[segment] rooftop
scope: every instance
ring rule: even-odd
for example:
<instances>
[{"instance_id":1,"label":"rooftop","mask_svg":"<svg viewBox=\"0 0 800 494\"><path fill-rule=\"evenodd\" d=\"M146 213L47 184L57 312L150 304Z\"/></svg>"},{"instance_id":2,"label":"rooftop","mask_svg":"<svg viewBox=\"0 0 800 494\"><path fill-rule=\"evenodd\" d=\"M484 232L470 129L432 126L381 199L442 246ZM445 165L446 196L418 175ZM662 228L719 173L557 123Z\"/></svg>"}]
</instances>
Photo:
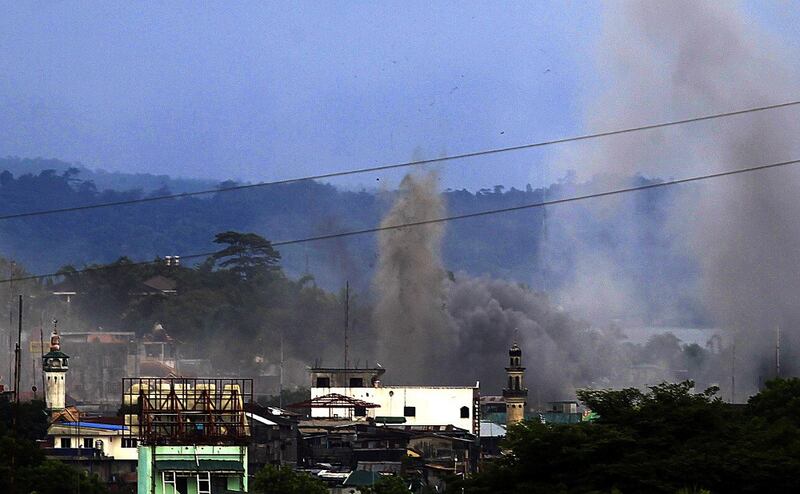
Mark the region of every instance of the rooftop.
<instances>
[{"instance_id":1,"label":"rooftop","mask_svg":"<svg viewBox=\"0 0 800 494\"><path fill-rule=\"evenodd\" d=\"M80 421L78 422L62 422L57 424L66 427L70 427L88 429L106 430L113 431L119 431L129 429L122 425L102 423L92 422Z\"/></svg>"}]
</instances>

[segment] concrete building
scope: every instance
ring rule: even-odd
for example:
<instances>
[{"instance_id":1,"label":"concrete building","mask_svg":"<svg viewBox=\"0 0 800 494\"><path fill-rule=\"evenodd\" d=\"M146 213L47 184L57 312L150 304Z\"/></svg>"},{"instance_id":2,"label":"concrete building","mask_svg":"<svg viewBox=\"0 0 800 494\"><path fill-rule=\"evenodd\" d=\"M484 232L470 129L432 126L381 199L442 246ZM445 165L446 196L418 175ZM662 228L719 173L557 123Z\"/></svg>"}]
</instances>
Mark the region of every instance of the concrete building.
<instances>
[{"instance_id":1,"label":"concrete building","mask_svg":"<svg viewBox=\"0 0 800 494\"><path fill-rule=\"evenodd\" d=\"M525 417L525 411L527 407L527 399L528 391L524 384L524 379L525 367L522 366L522 351L515 342L509 350L509 365L506 370L508 381L508 386L503 391L503 395L506 405L506 425L512 425L522 421Z\"/></svg>"},{"instance_id":2,"label":"concrete building","mask_svg":"<svg viewBox=\"0 0 800 494\"><path fill-rule=\"evenodd\" d=\"M403 424L418 426L452 425L478 435L480 420L480 393L479 382L474 386L384 386L380 379L386 370L381 368L357 369L323 368L312 368L311 373L311 398L309 405L311 418L339 418L365 421L370 419L379 424ZM348 405L343 399L338 401L327 399L338 395L358 401Z\"/></svg>"},{"instance_id":3,"label":"concrete building","mask_svg":"<svg viewBox=\"0 0 800 494\"><path fill-rule=\"evenodd\" d=\"M232 445L151 445L139 448L138 475L138 494L201 494L243 492L248 492L247 457L247 447Z\"/></svg>"},{"instance_id":4,"label":"concrete building","mask_svg":"<svg viewBox=\"0 0 800 494\"><path fill-rule=\"evenodd\" d=\"M220 492L248 492L248 445L251 439L251 430L246 408L253 401L253 383L251 379L218 378L125 378L123 382L124 436L138 440L138 493L143 494L208 494Z\"/></svg>"},{"instance_id":5,"label":"concrete building","mask_svg":"<svg viewBox=\"0 0 800 494\"><path fill-rule=\"evenodd\" d=\"M298 464L298 451L301 439L296 415L274 407L263 407L253 403L246 413L251 430L251 438L248 448L248 455L250 471L255 472L267 465L283 465L294 466Z\"/></svg>"},{"instance_id":6,"label":"concrete building","mask_svg":"<svg viewBox=\"0 0 800 494\"><path fill-rule=\"evenodd\" d=\"M161 324L155 324L150 332L140 337L133 332L123 331L93 331L65 332L60 335L62 343L74 352L67 391L68 396L80 404L82 411L107 414L116 412L122 392L121 383L126 376L157 377L209 375L210 361L202 359L189 360L181 358L179 351L179 343L169 336Z\"/></svg>"},{"instance_id":7,"label":"concrete building","mask_svg":"<svg viewBox=\"0 0 800 494\"><path fill-rule=\"evenodd\" d=\"M48 436L53 442L53 450L72 449L81 449L88 455L120 460L128 460L133 461L137 460L137 439L126 436L124 425L111 423L103 418L74 421L58 421L51 423L48 429ZM62 455L57 450L54 455Z\"/></svg>"}]
</instances>

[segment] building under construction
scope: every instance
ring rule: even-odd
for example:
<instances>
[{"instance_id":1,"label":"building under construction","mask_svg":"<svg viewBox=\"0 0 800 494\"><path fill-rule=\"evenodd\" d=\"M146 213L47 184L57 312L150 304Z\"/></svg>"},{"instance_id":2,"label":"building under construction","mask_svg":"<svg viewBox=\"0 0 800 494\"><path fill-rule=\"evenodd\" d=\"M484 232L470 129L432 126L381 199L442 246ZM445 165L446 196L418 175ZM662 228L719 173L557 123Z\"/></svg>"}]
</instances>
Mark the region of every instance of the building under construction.
<instances>
[{"instance_id":1,"label":"building under construction","mask_svg":"<svg viewBox=\"0 0 800 494\"><path fill-rule=\"evenodd\" d=\"M252 379L194 378L125 378L122 383L123 391L123 408L127 435L138 443L138 493L143 494L208 494L212 492L247 492L247 448L251 433L245 408L253 399L253 383Z\"/></svg>"}]
</instances>

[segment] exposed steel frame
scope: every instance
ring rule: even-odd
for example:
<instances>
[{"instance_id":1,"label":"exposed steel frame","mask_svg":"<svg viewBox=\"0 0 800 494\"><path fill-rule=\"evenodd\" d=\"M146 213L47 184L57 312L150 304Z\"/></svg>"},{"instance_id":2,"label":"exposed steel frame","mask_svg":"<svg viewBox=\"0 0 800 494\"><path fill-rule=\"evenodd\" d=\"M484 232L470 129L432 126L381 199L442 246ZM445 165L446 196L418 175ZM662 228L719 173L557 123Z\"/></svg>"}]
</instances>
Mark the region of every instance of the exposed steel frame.
<instances>
[{"instance_id":1,"label":"exposed steel frame","mask_svg":"<svg viewBox=\"0 0 800 494\"><path fill-rule=\"evenodd\" d=\"M315 408L355 408L359 407L368 408L379 408L380 405L368 402L336 393L330 393L306 401L288 405L288 408L300 409Z\"/></svg>"},{"instance_id":2,"label":"exposed steel frame","mask_svg":"<svg viewBox=\"0 0 800 494\"><path fill-rule=\"evenodd\" d=\"M250 435L250 429L245 413L245 407L253 402L253 380L240 378L122 378L122 399L126 430L124 434L136 438L143 445L200 444L246 444Z\"/></svg>"}]
</instances>

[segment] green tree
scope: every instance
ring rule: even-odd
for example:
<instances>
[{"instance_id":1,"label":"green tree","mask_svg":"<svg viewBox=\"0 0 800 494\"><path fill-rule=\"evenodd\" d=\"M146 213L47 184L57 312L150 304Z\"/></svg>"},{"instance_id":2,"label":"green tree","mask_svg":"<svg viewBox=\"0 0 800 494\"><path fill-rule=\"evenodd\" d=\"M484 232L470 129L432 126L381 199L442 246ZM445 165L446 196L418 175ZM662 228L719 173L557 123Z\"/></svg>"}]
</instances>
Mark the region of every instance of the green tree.
<instances>
[{"instance_id":1,"label":"green tree","mask_svg":"<svg viewBox=\"0 0 800 494\"><path fill-rule=\"evenodd\" d=\"M383 476L376 482L374 486L363 488L360 489L363 494L406 494L410 491L407 482L402 477L394 476Z\"/></svg>"},{"instance_id":2,"label":"green tree","mask_svg":"<svg viewBox=\"0 0 800 494\"><path fill-rule=\"evenodd\" d=\"M12 424L16 414L17 424L16 429L17 437L32 440L44 439L46 435L48 423L48 416L45 410L45 403L41 400L35 400L27 402L20 402L18 409L16 404L9 400L0 400L0 434L9 435L12 433L14 428Z\"/></svg>"},{"instance_id":3,"label":"green tree","mask_svg":"<svg viewBox=\"0 0 800 494\"><path fill-rule=\"evenodd\" d=\"M253 490L258 493L265 494L327 494L328 490L324 482L309 475L303 472L297 472L293 468L286 466L279 466L267 465L256 474L253 483Z\"/></svg>"},{"instance_id":4,"label":"green tree","mask_svg":"<svg viewBox=\"0 0 800 494\"><path fill-rule=\"evenodd\" d=\"M17 439L7 436L0 436L0 491L9 492L48 494L103 494L107 492L106 486L101 482L97 476L58 461L46 460L40 448L33 441L21 438Z\"/></svg>"},{"instance_id":5,"label":"green tree","mask_svg":"<svg viewBox=\"0 0 800 494\"><path fill-rule=\"evenodd\" d=\"M227 231L216 235L214 242L227 246L212 256L222 268L228 269L244 278L251 278L255 273L271 271L275 269L280 259L280 254L272 246L271 242L254 233L243 233L232 231Z\"/></svg>"},{"instance_id":6,"label":"green tree","mask_svg":"<svg viewBox=\"0 0 800 494\"><path fill-rule=\"evenodd\" d=\"M771 381L763 392L753 397L746 407L732 406L715 397L716 388L694 394L692 382L660 384L643 391L636 389L578 391L579 398L600 416L596 422L567 425L551 425L528 421L509 428L504 446L512 453L488 466L474 478L459 486L474 494L489 493L635 493L718 492L733 493L800 492L800 380L791 379Z\"/></svg>"}]
</instances>

